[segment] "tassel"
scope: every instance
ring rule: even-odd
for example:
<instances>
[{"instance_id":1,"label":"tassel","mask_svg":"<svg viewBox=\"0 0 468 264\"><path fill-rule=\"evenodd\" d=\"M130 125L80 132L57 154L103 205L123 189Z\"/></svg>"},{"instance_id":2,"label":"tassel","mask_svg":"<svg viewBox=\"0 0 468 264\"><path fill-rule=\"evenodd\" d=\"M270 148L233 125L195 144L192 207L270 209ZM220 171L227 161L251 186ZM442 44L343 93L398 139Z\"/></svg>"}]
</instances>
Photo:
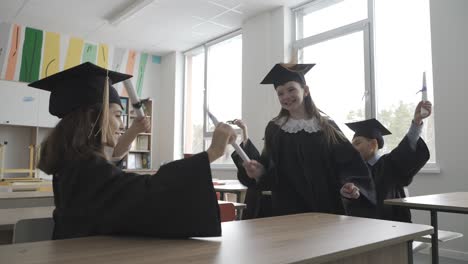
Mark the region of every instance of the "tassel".
<instances>
[{"instance_id":1,"label":"tassel","mask_svg":"<svg viewBox=\"0 0 468 264\"><path fill-rule=\"evenodd\" d=\"M290 61L287 63L280 63L281 66L292 72L301 72L302 69L300 67L299 69L297 68L298 60L298 52L297 48L292 48L292 51Z\"/></svg>"}]
</instances>

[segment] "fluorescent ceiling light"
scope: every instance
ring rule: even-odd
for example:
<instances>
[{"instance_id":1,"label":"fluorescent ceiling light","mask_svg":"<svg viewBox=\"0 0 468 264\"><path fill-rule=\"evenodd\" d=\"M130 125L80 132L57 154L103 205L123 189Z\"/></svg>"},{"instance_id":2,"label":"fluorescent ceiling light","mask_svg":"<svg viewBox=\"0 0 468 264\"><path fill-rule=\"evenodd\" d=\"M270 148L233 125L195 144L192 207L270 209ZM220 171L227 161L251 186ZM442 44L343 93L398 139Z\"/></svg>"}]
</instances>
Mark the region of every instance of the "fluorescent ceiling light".
<instances>
[{"instance_id":1,"label":"fluorescent ceiling light","mask_svg":"<svg viewBox=\"0 0 468 264\"><path fill-rule=\"evenodd\" d=\"M156 0L137 0L135 1L134 1L126 8L112 16L107 20L109 24L116 26L128 19L147 6L154 2Z\"/></svg>"}]
</instances>

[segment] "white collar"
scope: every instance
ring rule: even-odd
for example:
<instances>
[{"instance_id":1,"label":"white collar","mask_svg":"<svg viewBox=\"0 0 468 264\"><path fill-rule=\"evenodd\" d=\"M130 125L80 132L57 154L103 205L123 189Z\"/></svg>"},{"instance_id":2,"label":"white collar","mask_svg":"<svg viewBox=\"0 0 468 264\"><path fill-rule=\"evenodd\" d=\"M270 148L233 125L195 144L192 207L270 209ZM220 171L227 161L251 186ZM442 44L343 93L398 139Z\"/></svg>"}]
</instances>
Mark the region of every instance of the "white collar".
<instances>
[{"instance_id":1,"label":"white collar","mask_svg":"<svg viewBox=\"0 0 468 264\"><path fill-rule=\"evenodd\" d=\"M367 161L367 162L370 166L374 166L377 163L381 156L379 153L376 153L372 158Z\"/></svg>"},{"instance_id":2,"label":"white collar","mask_svg":"<svg viewBox=\"0 0 468 264\"><path fill-rule=\"evenodd\" d=\"M309 133L313 133L321 130L321 127L318 120L315 117L311 119L301 119L297 120L295 119L289 118L285 124L284 122L287 117L283 117L276 120L275 123L276 124L281 127L282 130L288 133L296 133L302 130L303 130Z\"/></svg>"}]
</instances>

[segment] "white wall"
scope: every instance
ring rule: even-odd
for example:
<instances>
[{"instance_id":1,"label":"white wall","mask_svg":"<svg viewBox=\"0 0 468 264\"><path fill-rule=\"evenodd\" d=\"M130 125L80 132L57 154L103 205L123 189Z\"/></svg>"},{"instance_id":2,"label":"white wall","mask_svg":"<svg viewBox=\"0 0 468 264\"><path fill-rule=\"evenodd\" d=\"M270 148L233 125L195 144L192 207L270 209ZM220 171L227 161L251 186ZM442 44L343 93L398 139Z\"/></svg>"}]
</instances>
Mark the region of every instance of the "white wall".
<instances>
[{"instance_id":1,"label":"white wall","mask_svg":"<svg viewBox=\"0 0 468 264\"><path fill-rule=\"evenodd\" d=\"M153 136L156 140L153 141L153 168L159 168L161 163L171 161L179 157L180 152L175 146L180 149L181 117L181 106L182 102L180 98L183 78L183 55L178 52L174 52L167 55L162 58L161 81L160 87L157 88L154 98L154 102L153 106L155 115L153 118ZM178 95L177 104L176 103L176 94Z\"/></svg>"},{"instance_id":2,"label":"white wall","mask_svg":"<svg viewBox=\"0 0 468 264\"><path fill-rule=\"evenodd\" d=\"M153 100L152 125L152 153L151 167L156 170L159 166L159 162L156 160L158 156L157 145L157 139L159 135L157 128L157 115L160 110L160 108L157 102L162 83L162 72L165 65L152 63L151 58L149 58L146 66L145 73L145 80L143 84L141 98L150 98Z\"/></svg>"},{"instance_id":3,"label":"white wall","mask_svg":"<svg viewBox=\"0 0 468 264\"><path fill-rule=\"evenodd\" d=\"M431 16L434 93L434 110L437 158L441 169L441 174L421 174L416 177L410 189L411 195L464 191L468 191L468 157L466 153L468 142L466 137L468 109L465 104L468 97L468 15L468 0L431 0ZM441 214L439 218L440 229L462 232L466 237L441 244L441 254L454 257L458 256L468 261L468 216L457 214ZM413 211L415 223L429 223L429 214Z\"/></svg>"},{"instance_id":4,"label":"white wall","mask_svg":"<svg viewBox=\"0 0 468 264\"><path fill-rule=\"evenodd\" d=\"M275 63L286 62L289 58L290 51L289 47L291 37L290 32L291 27L290 20L290 10L284 7L280 7L271 11L263 13L249 19L243 23L242 34L243 32L243 55L242 84L243 88L242 93L242 116L249 129L249 136L260 151L263 146L263 142L264 130L268 121L279 113L280 107L276 94L272 85L261 85L260 83Z\"/></svg>"}]
</instances>

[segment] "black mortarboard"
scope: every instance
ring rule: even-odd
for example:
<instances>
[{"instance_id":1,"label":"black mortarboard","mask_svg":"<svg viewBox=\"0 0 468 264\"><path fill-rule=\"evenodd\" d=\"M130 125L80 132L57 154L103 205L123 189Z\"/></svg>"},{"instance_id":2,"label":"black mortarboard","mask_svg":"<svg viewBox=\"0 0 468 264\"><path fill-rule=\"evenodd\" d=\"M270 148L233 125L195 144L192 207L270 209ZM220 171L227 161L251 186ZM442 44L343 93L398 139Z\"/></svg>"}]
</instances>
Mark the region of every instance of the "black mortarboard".
<instances>
[{"instance_id":1,"label":"black mortarboard","mask_svg":"<svg viewBox=\"0 0 468 264\"><path fill-rule=\"evenodd\" d=\"M315 64L275 64L275 65L266 76L260 84L273 84L275 88L278 86L283 84L289 81L296 81L300 83L305 84L305 80L304 76L311 68L315 66Z\"/></svg>"},{"instance_id":2,"label":"black mortarboard","mask_svg":"<svg viewBox=\"0 0 468 264\"><path fill-rule=\"evenodd\" d=\"M87 62L71 68L70 68L29 84L29 86L52 92L51 93L49 103L49 112L53 115L62 118L80 107L93 105L99 103L103 103L103 93L107 75L109 78L109 103L115 103L121 105L120 98L115 88L111 85L133 77L129 75L107 70L89 62Z\"/></svg>"},{"instance_id":3,"label":"black mortarboard","mask_svg":"<svg viewBox=\"0 0 468 264\"><path fill-rule=\"evenodd\" d=\"M355 132L353 138L358 136L362 136L371 139L377 139L379 149L383 148L384 143L383 136L391 134L391 132L386 128L377 120L374 118L366 120L357 122L349 123L345 123L349 128Z\"/></svg>"}]
</instances>

